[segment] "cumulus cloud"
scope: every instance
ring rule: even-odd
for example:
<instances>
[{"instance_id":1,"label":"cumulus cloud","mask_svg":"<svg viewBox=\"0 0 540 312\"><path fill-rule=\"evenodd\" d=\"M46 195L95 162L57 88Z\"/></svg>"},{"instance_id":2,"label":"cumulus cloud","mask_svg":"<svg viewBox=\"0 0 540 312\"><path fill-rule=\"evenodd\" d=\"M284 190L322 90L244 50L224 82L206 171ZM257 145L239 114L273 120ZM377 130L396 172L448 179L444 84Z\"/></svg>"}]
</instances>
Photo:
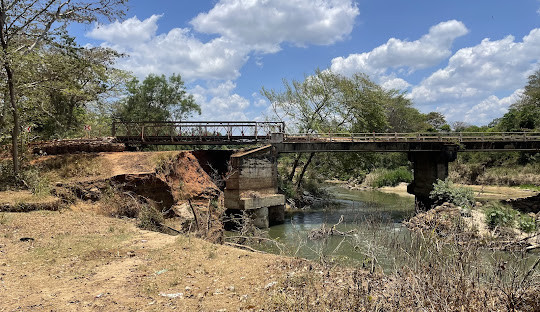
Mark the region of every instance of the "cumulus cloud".
<instances>
[{"instance_id":1,"label":"cumulus cloud","mask_svg":"<svg viewBox=\"0 0 540 312\"><path fill-rule=\"evenodd\" d=\"M407 81L401 78L398 78L392 75L390 76L384 76L379 79L382 87L387 90L403 90L407 89L410 85Z\"/></svg>"},{"instance_id":2,"label":"cumulus cloud","mask_svg":"<svg viewBox=\"0 0 540 312\"><path fill-rule=\"evenodd\" d=\"M418 103L426 103L439 101L456 100L485 97L496 91L505 90L515 90L524 84L528 76L539 62L540 40L540 29L534 29L520 42L515 42L514 36L508 36L500 40L492 41L486 38L478 45L461 49L450 58L447 66L435 72L412 89L411 97Z\"/></svg>"},{"instance_id":3,"label":"cumulus cloud","mask_svg":"<svg viewBox=\"0 0 540 312\"><path fill-rule=\"evenodd\" d=\"M119 61L119 67L131 71L140 78L152 73L166 74L179 73L185 80L208 79L220 79L224 80L237 78L240 74L239 70L248 59L248 50L237 43L225 38L216 38L205 43L194 37L188 28L175 28L166 33L156 35L160 15L154 15L142 21L134 17L127 20L122 23L117 22L106 25L99 25L87 34L93 38L107 41L103 44L128 54L128 58ZM125 31L129 27L133 27L133 31Z\"/></svg>"},{"instance_id":4,"label":"cumulus cloud","mask_svg":"<svg viewBox=\"0 0 540 312\"><path fill-rule=\"evenodd\" d=\"M416 41L407 41L394 38L389 39L386 43L372 50L372 51L359 54L351 54L347 57L338 57L333 59L331 67L332 71L347 75L351 75L358 72L362 72L372 76L378 76L382 75L389 69L407 68L410 72L436 65L451 55L451 46L455 39L468 33L468 30L462 22L454 20L442 22L430 28L429 32Z\"/></svg>"},{"instance_id":5,"label":"cumulus cloud","mask_svg":"<svg viewBox=\"0 0 540 312\"><path fill-rule=\"evenodd\" d=\"M478 101L474 99L470 99L464 102L446 103L445 105L439 106L436 110L444 114L448 121L463 121L470 124L481 125L485 125L493 120L502 116L507 112L510 106L519 100L523 93L523 89L518 89L510 95L502 98L492 95Z\"/></svg>"},{"instance_id":6,"label":"cumulus cloud","mask_svg":"<svg viewBox=\"0 0 540 312\"><path fill-rule=\"evenodd\" d=\"M254 51L269 53L278 52L283 41L297 45L318 44L330 44L342 39L352 31L355 17L359 14L358 8L349 0L300 0L292 1L278 0L274 1L260 0L221 0L209 12L200 14L190 22L196 31L219 34L215 39L204 42L197 38L191 28L174 28L167 33L157 34L159 18L163 15L154 15L142 21L136 17L105 25L97 24L86 36L105 41L104 45L112 47L130 56L120 62L119 66L134 73L138 76L145 76L149 73L161 73L166 74L179 73L187 80L205 79L224 80L237 79L240 75L240 70ZM259 57L256 61L259 67L263 65Z\"/></svg>"},{"instance_id":7,"label":"cumulus cloud","mask_svg":"<svg viewBox=\"0 0 540 312\"><path fill-rule=\"evenodd\" d=\"M158 28L157 22L162 15L152 15L151 17L143 21L141 21L135 16L122 22L116 21L108 25L96 24L92 30L86 34L88 37L113 43L117 45L130 47L138 44L142 41L148 41L154 36Z\"/></svg>"},{"instance_id":8,"label":"cumulus cloud","mask_svg":"<svg viewBox=\"0 0 540 312\"><path fill-rule=\"evenodd\" d=\"M196 119L209 120L249 120L245 112L250 105L251 101L233 92L237 85L231 81L226 81L222 83L210 83L209 86L203 86L199 85L188 91L194 96L195 100L201 107L202 115L200 116L196 116Z\"/></svg>"},{"instance_id":9,"label":"cumulus cloud","mask_svg":"<svg viewBox=\"0 0 540 312\"><path fill-rule=\"evenodd\" d=\"M210 12L200 14L190 22L196 31L211 34L216 34L244 44L255 50L267 53L273 53L280 50L280 44L287 42L300 46L311 44L320 45L332 44L346 37L352 30L355 18L359 15L359 10L351 0L297 0L293 1L287 0L220 0Z\"/></svg>"}]
</instances>

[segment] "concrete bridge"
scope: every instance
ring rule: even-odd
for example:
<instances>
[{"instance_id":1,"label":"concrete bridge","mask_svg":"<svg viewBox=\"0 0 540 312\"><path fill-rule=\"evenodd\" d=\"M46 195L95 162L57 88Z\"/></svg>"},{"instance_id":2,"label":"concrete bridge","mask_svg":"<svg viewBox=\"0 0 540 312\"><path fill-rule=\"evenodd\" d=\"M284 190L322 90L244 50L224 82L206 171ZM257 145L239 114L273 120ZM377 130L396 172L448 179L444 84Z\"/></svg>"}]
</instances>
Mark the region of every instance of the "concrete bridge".
<instances>
[{"instance_id":1,"label":"concrete bridge","mask_svg":"<svg viewBox=\"0 0 540 312\"><path fill-rule=\"evenodd\" d=\"M437 179L445 179L448 175L448 163L455 160L458 152L469 152L540 151L540 133L529 132L513 133L370 133L331 133L289 134L285 133L285 124L280 122L117 122L113 124L113 134L117 141L130 145L264 145L257 148L234 154L230 157L231 173L226 182L225 195L225 207L231 211L244 211L251 215L257 226L264 227L277 223L283 222L285 197L277 192L277 161L279 153L359 152L406 152L413 165L414 173L414 180L408 187L408 192L415 195L417 204L428 207L432 204L429 195Z\"/></svg>"}]
</instances>

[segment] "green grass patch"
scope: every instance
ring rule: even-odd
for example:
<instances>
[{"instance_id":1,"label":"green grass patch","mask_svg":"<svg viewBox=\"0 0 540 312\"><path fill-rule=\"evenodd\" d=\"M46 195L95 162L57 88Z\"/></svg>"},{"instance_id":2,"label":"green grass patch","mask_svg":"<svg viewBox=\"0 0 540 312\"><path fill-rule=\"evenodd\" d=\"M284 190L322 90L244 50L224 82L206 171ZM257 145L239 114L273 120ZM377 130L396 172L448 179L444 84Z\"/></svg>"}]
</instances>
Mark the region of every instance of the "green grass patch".
<instances>
[{"instance_id":1,"label":"green grass patch","mask_svg":"<svg viewBox=\"0 0 540 312\"><path fill-rule=\"evenodd\" d=\"M528 184L524 184L517 186L517 187L521 189L526 189L536 191L540 191L540 185Z\"/></svg>"},{"instance_id":2,"label":"green grass patch","mask_svg":"<svg viewBox=\"0 0 540 312\"><path fill-rule=\"evenodd\" d=\"M406 167L399 167L395 169L377 169L373 171L369 174L370 178L366 177L366 184L372 187L378 188L386 186L395 186L402 182L409 183L413 181L413 175L410 169Z\"/></svg>"}]
</instances>

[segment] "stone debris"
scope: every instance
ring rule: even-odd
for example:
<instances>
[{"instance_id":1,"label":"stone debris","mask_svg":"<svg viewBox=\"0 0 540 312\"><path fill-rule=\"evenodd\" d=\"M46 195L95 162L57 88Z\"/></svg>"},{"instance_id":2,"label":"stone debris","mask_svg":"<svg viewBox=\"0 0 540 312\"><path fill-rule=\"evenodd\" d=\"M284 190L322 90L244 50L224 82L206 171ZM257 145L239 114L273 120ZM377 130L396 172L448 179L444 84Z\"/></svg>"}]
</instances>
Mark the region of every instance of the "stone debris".
<instances>
[{"instance_id":1,"label":"stone debris","mask_svg":"<svg viewBox=\"0 0 540 312\"><path fill-rule=\"evenodd\" d=\"M164 297L171 298L171 299L174 298L183 298L184 294L182 293L160 293L159 295Z\"/></svg>"}]
</instances>

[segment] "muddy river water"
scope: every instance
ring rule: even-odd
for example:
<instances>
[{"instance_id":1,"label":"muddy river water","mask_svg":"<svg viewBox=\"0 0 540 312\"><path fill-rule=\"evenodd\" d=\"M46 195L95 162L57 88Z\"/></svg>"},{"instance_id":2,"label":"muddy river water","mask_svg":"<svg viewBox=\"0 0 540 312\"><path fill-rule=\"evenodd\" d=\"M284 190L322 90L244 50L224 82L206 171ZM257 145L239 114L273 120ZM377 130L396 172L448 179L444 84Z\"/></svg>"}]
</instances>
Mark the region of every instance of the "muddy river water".
<instances>
[{"instance_id":1,"label":"muddy river water","mask_svg":"<svg viewBox=\"0 0 540 312\"><path fill-rule=\"evenodd\" d=\"M349 190L341 187L333 186L328 189L334 197L334 203L327 203L315 204L309 209L288 214L284 224L271 227L268 231L269 236L283 244L280 248L265 246L266 251L291 255L314 260L321 260L321 256L326 261L354 262L370 266L374 261L385 270L391 270L395 265L395 257L389 257L396 245L388 242L388 240L406 242L410 232L400 223L414 213L414 198L401 196L377 191L367 191ZM339 232L322 239L311 239L324 228L328 229L334 227ZM339 233L346 233L345 237Z\"/></svg>"},{"instance_id":2,"label":"muddy river water","mask_svg":"<svg viewBox=\"0 0 540 312\"><path fill-rule=\"evenodd\" d=\"M265 244L253 246L267 252L304 258L331 264L361 266L367 269L377 269L388 273L393 272L404 266L409 266L418 259L429 259L434 256L443 262L452 259L459 259L461 251L452 247L435 251L427 247L423 238L410 232L401 222L414 215L414 198L376 191L349 190L336 186L332 186L328 189L334 198L334 203L314 205L309 209L287 214L286 223L268 228L268 236L279 242L279 245ZM493 268L501 263L520 272L527 272L538 258L538 253L496 251L474 247L474 252L466 252L469 256L467 263L475 267L469 271L487 276L493 273ZM347 235L332 235L317 239L312 239L323 229L329 229L335 226L336 231Z\"/></svg>"}]
</instances>

